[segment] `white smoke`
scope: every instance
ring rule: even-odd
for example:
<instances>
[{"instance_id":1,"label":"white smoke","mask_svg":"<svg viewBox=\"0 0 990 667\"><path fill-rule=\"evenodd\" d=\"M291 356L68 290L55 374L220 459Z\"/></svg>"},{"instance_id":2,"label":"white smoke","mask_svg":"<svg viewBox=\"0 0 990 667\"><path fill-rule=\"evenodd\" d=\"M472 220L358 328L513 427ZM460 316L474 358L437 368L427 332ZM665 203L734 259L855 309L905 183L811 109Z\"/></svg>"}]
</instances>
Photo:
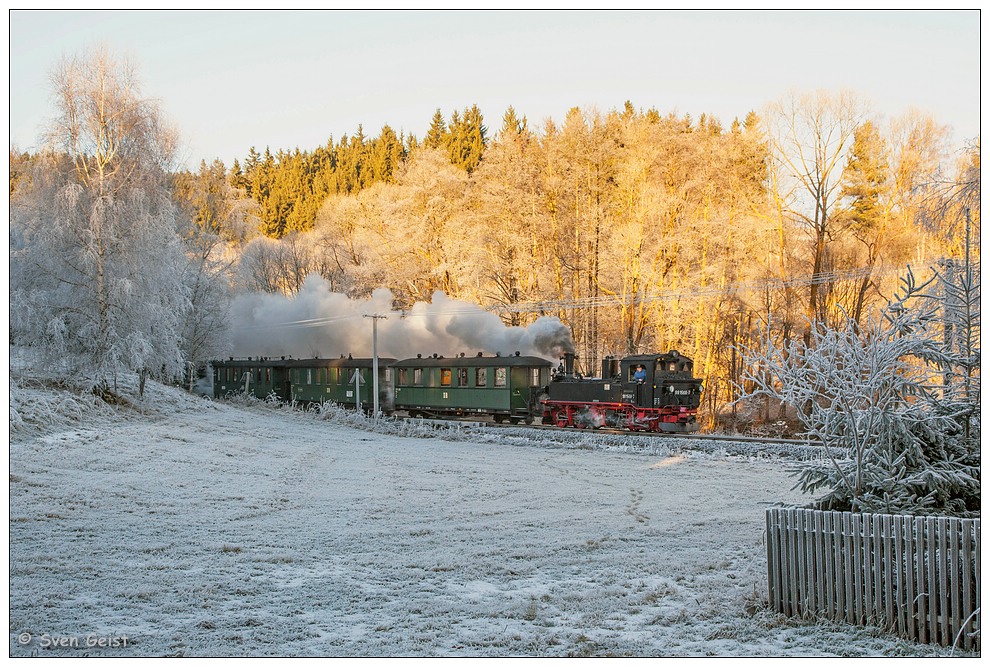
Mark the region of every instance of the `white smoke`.
<instances>
[{"instance_id":1,"label":"white smoke","mask_svg":"<svg viewBox=\"0 0 990 667\"><path fill-rule=\"evenodd\" d=\"M369 315L384 315L378 322L378 355L400 359L437 354L449 357L462 353L472 356L479 352L508 356L516 352L556 360L563 352L575 349L570 331L557 317L541 317L527 327L509 327L496 315L475 304L452 299L441 292L435 292L430 303L418 302L406 312L392 310L393 296L389 289L377 289L368 300L356 300L329 290L329 284L318 275L310 275L294 297L263 293L242 294L234 299L231 310L234 356L336 357L349 354L355 357L371 357L373 345L373 325Z\"/></svg>"}]
</instances>

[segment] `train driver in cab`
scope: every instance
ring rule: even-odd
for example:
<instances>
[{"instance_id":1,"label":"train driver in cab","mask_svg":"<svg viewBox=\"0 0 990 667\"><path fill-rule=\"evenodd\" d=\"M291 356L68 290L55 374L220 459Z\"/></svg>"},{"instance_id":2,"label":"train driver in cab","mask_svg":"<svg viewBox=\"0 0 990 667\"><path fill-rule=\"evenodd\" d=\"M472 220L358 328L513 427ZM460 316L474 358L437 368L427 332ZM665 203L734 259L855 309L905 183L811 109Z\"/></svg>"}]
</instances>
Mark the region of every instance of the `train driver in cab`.
<instances>
[{"instance_id":1,"label":"train driver in cab","mask_svg":"<svg viewBox=\"0 0 990 667\"><path fill-rule=\"evenodd\" d=\"M641 384L646 382L647 378L646 370L643 365L638 365L633 375L633 381Z\"/></svg>"}]
</instances>

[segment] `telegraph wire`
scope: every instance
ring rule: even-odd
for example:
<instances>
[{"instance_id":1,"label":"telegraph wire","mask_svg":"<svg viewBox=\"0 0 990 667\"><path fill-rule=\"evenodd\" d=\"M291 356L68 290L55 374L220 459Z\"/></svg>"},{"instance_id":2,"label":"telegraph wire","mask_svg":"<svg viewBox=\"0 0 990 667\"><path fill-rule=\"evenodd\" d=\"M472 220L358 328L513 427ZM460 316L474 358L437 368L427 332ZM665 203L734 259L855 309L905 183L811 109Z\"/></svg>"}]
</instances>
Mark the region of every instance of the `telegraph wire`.
<instances>
[{"instance_id":1,"label":"telegraph wire","mask_svg":"<svg viewBox=\"0 0 990 667\"><path fill-rule=\"evenodd\" d=\"M724 286L694 287L645 292L632 297L615 295L494 305L485 307L480 305L428 313L417 313L410 310L395 311L402 318L424 317L429 316L437 317L461 315L476 315L492 313L549 313L565 310L574 310L600 306L637 305L662 301L672 301L715 296L724 296L739 292L773 289L783 289L835 283L850 280L901 273L904 269L890 269L878 271L870 268L861 268L840 272L823 272L789 279L773 278L758 281L730 283ZM352 319L363 314L348 314L240 327L245 330L268 329L294 329L317 328Z\"/></svg>"}]
</instances>

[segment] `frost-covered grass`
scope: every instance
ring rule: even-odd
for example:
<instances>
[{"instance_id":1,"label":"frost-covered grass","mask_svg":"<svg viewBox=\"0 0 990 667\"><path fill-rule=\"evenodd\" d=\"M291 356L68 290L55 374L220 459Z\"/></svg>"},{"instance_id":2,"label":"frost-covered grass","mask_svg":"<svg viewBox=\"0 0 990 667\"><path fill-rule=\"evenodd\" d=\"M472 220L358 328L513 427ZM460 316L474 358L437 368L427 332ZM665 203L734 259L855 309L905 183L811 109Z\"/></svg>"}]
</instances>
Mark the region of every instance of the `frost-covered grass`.
<instances>
[{"instance_id":1,"label":"frost-covered grass","mask_svg":"<svg viewBox=\"0 0 990 667\"><path fill-rule=\"evenodd\" d=\"M624 434L609 432L528 428L524 426L500 427L483 421L461 420L425 420L384 417L377 419L330 402L305 408L292 404L280 405L274 400L267 404L291 410L302 410L324 420L362 430L383 434L409 437L436 438L459 441L494 442L524 446L588 449L656 455L694 455L737 456L749 459L784 458L803 461L824 459L823 448L798 444L740 442L712 439L694 439L678 436ZM239 399L249 403L255 399Z\"/></svg>"},{"instance_id":2,"label":"frost-covered grass","mask_svg":"<svg viewBox=\"0 0 990 667\"><path fill-rule=\"evenodd\" d=\"M678 449L663 443L622 445L599 434L493 429L439 430L407 423L379 423L328 407L319 415L256 401L216 402L150 383L142 401L132 386L119 389L129 403L107 408L56 386L27 386L20 378L11 384L11 404L31 427L10 430L10 655L215 656L933 656L948 650L906 642L872 629L784 618L766 609L764 510L770 505L799 503L785 458ZM26 405L39 401L52 418L25 420ZM102 648L87 642L124 637L128 645Z\"/></svg>"}]
</instances>

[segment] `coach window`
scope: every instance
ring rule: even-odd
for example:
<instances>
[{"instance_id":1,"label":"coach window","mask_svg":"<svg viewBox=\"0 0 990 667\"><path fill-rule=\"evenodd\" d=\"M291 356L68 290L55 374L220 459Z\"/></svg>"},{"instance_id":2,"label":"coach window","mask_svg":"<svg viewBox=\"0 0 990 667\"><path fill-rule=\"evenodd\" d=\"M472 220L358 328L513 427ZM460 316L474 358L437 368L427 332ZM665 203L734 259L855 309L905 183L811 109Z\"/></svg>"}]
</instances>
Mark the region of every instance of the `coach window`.
<instances>
[{"instance_id":1,"label":"coach window","mask_svg":"<svg viewBox=\"0 0 990 667\"><path fill-rule=\"evenodd\" d=\"M440 382L441 386L450 386L451 384L452 371L448 368L440 368Z\"/></svg>"},{"instance_id":2,"label":"coach window","mask_svg":"<svg viewBox=\"0 0 990 667\"><path fill-rule=\"evenodd\" d=\"M408 369L404 368L400 368L398 371L397 385L404 386L408 384Z\"/></svg>"},{"instance_id":3,"label":"coach window","mask_svg":"<svg viewBox=\"0 0 990 667\"><path fill-rule=\"evenodd\" d=\"M502 387L506 386L507 373L507 369L503 367L504 368L495 368L495 374L494 387Z\"/></svg>"},{"instance_id":4,"label":"coach window","mask_svg":"<svg viewBox=\"0 0 990 667\"><path fill-rule=\"evenodd\" d=\"M479 387L483 387L487 386L487 368L476 368L475 386Z\"/></svg>"},{"instance_id":5,"label":"coach window","mask_svg":"<svg viewBox=\"0 0 990 667\"><path fill-rule=\"evenodd\" d=\"M530 386L536 386L541 384L540 379L540 368L531 368L530 371Z\"/></svg>"},{"instance_id":6,"label":"coach window","mask_svg":"<svg viewBox=\"0 0 990 667\"><path fill-rule=\"evenodd\" d=\"M458 380L457 385L460 387L464 387L468 386L468 369L464 368L460 368L458 371Z\"/></svg>"},{"instance_id":7,"label":"coach window","mask_svg":"<svg viewBox=\"0 0 990 667\"><path fill-rule=\"evenodd\" d=\"M413 368L413 384L419 386L423 385L423 368Z\"/></svg>"}]
</instances>

